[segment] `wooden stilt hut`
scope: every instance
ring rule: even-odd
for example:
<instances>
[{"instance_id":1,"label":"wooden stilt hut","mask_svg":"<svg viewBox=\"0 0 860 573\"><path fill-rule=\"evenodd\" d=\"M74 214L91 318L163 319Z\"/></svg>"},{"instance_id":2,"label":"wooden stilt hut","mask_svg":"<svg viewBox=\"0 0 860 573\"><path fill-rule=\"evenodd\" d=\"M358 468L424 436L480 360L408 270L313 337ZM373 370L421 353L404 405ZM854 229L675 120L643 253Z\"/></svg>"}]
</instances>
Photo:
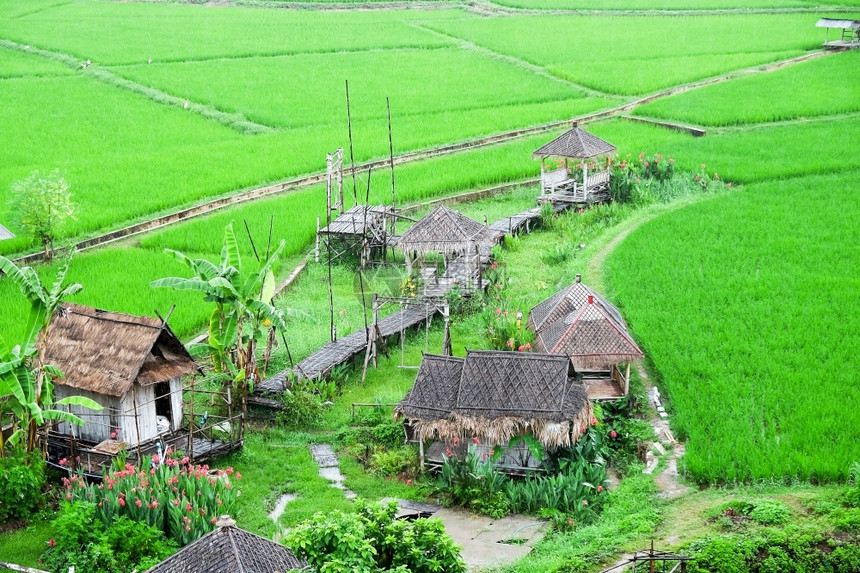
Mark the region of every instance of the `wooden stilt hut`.
<instances>
[{"instance_id":1,"label":"wooden stilt hut","mask_svg":"<svg viewBox=\"0 0 860 573\"><path fill-rule=\"evenodd\" d=\"M197 372L198 366L164 320L101 310L67 302L56 313L47 332L46 362L60 369L66 377L55 380L54 397L85 396L104 406L101 412L70 405L70 411L83 419L85 424L79 427L63 423L50 427L48 444L51 459L64 457L81 458L85 471L96 473L122 450L127 450L132 459L157 450L159 441L165 451L169 445L199 459L233 450L240 444L233 440L203 440L204 432L200 427L196 437L187 430L184 418L182 377ZM219 419L235 425L231 433L241 427L241 420L217 418L213 415L212 421Z\"/></svg>"},{"instance_id":2,"label":"wooden stilt hut","mask_svg":"<svg viewBox=\"0 0 860 573\"><path fill-rule=\"evenodd\" d=\"M816 27L825 28L825 36L824 47L830 49L844 49L856 48L860 47L860 20L822 18L816 23ZM838 39L830 40L829 33L830 28L838 30Z\"/></svg>"},{"instance_id":3,"label":"wooden stilt hut","mask_svg":"<svg viewBox=\"0 0 860 573\"><path fill-rule=\"evenodd\" d=\"M538 199L539 203L547 201L561 201L571 203L592 203L609 198L610 171L607 169L588 174L588 160L613 153L617 147L582 129L574 122L571 129L537 149L532 156L541 159L541 195ZM582 162L582 180L572 178L571 158ZM563 158L564 164L554 169L547 170L546 160L551 157Z\"/></svg>"},{"instance_id":4,"label":"wooden stilt hut","mask_svg":"<svg viewBox=\"0 0 860 573\"><path fill-rule=\"evenodd\" d=\"M322 246L333 260L337 259L345 255L357 255L363 267L377 253L382 251L387 247L390 236L389 228L395 217L394 208L386 205L370 206L358 204L347 210L317 232L316 260L318 261Z\"/></svg>"},{"instance_id":5,"label":"wooden stilt hut","mask_svg":"<svg viewBox=\"0 0 860 573\"><path fill-rule=\"evenodd\" d=\"M441 465L444 455L462 455L467 447L473 447L478 455L491 455L495 446L506 447L505 455L496 463L500 470L515 474L537 469L543 460L535 458L523 441L516 443L515 437L530 434L541 443L546 452L571 445L577 441L593 416L593 409L585 388L575 377L569 358L559 355L495 351L468 351L465 358L425 354L413 388L395 409L395 415L404 421L408 436L420 445L421 463L436 467Z\"/></svg>"},{"instance_id":6,"label":"wooden stilt hut","mask_svg":"<svg viewBox=\"0 0 860 573\"><path fill-rule=\"evenodd\" d=\"M445 206L438 206L397 239L396 248L405 255L407 271L411 274L415 267L421 266L421 277L428 285L424 292L426 296L444 295L457 282L465 292L470 292L475 288L482 289L481 269L483 265L490 259L492 246L498 241L498 234L488 227ZM425 256L429 253L440 253L444 258L444 273L439 276L436 267L424 267Z\"/></svg>"},{"instance_id":7,"label":"wooden stilt hut","mask_svg":"<svg viewBox=\"0 0 860 573\"><path fill-rule=\"evenodd\" d=\"M628 332L625 324L617 308L581 282L578 274L575 283L532 308L529 314L528 325L535 333L535 350L569 356L578 376L583 380L591 399L599 400L613 399L627 395L629 391L630 363L641 359L644 355Z\"/></svg>"}]
</instances>

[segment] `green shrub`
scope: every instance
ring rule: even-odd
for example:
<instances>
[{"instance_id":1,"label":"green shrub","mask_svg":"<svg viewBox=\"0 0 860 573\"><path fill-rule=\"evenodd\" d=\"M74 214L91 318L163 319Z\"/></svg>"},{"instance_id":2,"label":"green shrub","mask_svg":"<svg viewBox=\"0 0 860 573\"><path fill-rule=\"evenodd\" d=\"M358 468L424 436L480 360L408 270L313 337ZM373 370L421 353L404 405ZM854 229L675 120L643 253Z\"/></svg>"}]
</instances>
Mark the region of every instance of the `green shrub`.
<instances>
[{"instance_id":1,"label":"green shrub","mask_svg":"<svg viewBox=\"0 0 860 573\"><path fill-rule=\"evenodd\" d=\"M542 262L549 266L555 266L563 264L571 258L572 250L569 245L557 245L541 253L540 258Z\"/></svg>"},{"instance_id":2,"label":"green shrub","mask_svg":"<svg viewBox=\"0 0 860 573\"><path fill-rule=\"evenodd\" d=\"M396 449L387 449L379 448L371 455L367 463L368 469L372 472L385 477L394 476L402 474L417 475L418 466L418 459L416 453L412 447L408 446L403 446Z\"/></svg>"},{"instance_id":3,"label":"green shrub","mask_svg":"<svg viewBox=\"0 0 860 573\"><path fill-rule=\"evenodd\" d=\"M374 438L377 443L385 447L396 447L405 444L405 435L402 423L392 420L378 425L373 429Z\"/></svg>"},{"instance_id":4,"label":"green shrub","mask_svg":"<svg viewBox=\"0 0 860 573\"><path fill-rule=\"evenodd\" d=\"M163 532L144 523L135 521L125 516L119 517L107 529L99 519L96 505L87 502L64 503L53 525L56 537L50 541L51 546L44 555L43 561L50 570L57 573L65 573L74 565L76 573L123 573L135 570L142 571L158 563L177 549L176 545L165 538Z\"/></svg>"},{"instance_id":5,"label":"green shrub","mask_svg":"<svg viewBox=\"0 0 860 573\"><path fill-rule=\"evenodd\" d=\"M764 525L780 525L786 523L790 517L790 513L788 507L780 501L768 499L764 499L754 503L755 506L749 513L750 518L757 523Z\"/></svg>"},{"instance_id":6,"label":"green shrub","mask_svg":"<svg viewBox=\"0 0 860 573\"><path fill-rule=\"evenodd\" d=\"M395 520L396 502L370 504L358 499L355 514L349 514L336 510L327 514L317 513L313 518L292 530L286 540L287 545L300 557L306 559L313 569L330 573L350 573L357 571L372 573L386 571L425 573L440 571L455 573L465 572L466 568L458 548L444 530L441 521L433 519L420 519L413 521Z\"/></svg>"},{"instance_id":7,"label":"green shrub","mask_svg":"<svg viewBox=\"0 0 860 573\"><path fill-rule=\"evenodd\" d=\"M0 459L0 523L5 523L22 520L27 518L38 509L43 499L42 492L45 483L44 468L44 463L38 453L28 457L22 454Z\"/></svg>"}]
</instances>

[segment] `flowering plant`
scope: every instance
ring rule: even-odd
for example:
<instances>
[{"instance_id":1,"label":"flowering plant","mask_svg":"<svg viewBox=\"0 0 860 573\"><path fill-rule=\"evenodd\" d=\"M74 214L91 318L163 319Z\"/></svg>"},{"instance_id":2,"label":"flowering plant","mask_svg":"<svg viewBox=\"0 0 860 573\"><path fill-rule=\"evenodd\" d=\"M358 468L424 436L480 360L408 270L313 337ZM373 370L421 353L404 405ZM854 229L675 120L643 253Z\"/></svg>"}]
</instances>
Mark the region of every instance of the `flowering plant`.
<instances>
[{"instance_id":1,"label":"flowering plant","mask_svg":"<svg viewBox=\"0 0 860 573\"><path fill-rule=\"evenodd\" d=\"M127 463L124 470L107 473L100 484L88 484L81 473L63 479L66 501L89 501L97 506L96 515L108 528L120 515L153 526L181 545L186 545L212 530L219 514L231 514L240 493L231 482L242 478L232 467L225 470L210 470L209 465L191 465L187 456L178 461L168 456L161 464L157 456L152 456L152 467L147 471Z\"/></svg>"}]
</instances>

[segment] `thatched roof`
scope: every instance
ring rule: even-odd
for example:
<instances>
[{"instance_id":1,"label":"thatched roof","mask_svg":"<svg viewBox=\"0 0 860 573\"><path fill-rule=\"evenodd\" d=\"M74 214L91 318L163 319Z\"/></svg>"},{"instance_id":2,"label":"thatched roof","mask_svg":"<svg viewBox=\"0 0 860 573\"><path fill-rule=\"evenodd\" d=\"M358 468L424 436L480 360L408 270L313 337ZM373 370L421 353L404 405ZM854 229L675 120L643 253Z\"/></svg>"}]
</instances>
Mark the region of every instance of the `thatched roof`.
<instances>
[{"instance_id":1,"label":"thatched roof","mask_svg":"<svg viewBox=\"0 0 860 573\"><path fill-rule=\"evenodd\" d=\"M437 206L434 210L417 222L399 238L396 245L399 250L404 253L413 252L425 253L429 252L450 253L474 249L476 245L484 243L495 243L498 234L486 226L445 206Z\"/></svg>"},{"instance_id":2,"label":"thatched roof","mask_svg":"<svg viewBox=\"0 0 860 573\"><path fill-rule=\"evenodd\" d=\"M547 157L552 156L585 159L614 152L616 147L602 139L580 128L574 123L573 128L539 148L533 153L533 157Z\"/></svg>"},{"instance_id":3,"label":"thatched roof","mask_svg":"<svg viewBox=\"0 0 860 573\"><path fill-rule=\"evenodd\" d=\"M531 432L547 447L570 446L581 434L581 427L586 425L594 413L585 387L574 378L569 359L561 355L495 351L468 351L465 359L425 355L415 385L395 410L397 416L407 418L420 439L446 439L476 437L494 445L507 444L513 436Z\"/></svg>"},{"instance_id":4,"label":"thatched roof","mask_svg":"<svg viewBox=\"0 0 860 573\"><path fill-rule=\"evenodd\" d=\"M291 550L278 543L236 527L234 521L231 520L183 548L157 565L149 569L144 573L285 573L292 570L305 568L308 564L297 558ZM223 517L219 524L225 522Z\"/></svg>"},{"instance_id":5,"label":"thatched roof","mask_svg":"<svg viewBox=\"0 0 860 573\"><path fill-rule=\"evenodd\" d=\"M10 231L4 227L5 226L0 225L0 240L12 239L16 236Z\"/></svg>"},{"instance_id":6,"label":"thatched roof","mask_svg":"<svg viewBox=\"0 0 860 573\"><path fill-rule=\"evenodd\" d=\"M577 282L540 303L530 311L528 325L536 332L535 347L537 351L568 355L578 370L598 368L642 358L643 354L629 334L617 308L579 281L577 276Z\"/></svg>"},{"instance_id":7,"label":"thatched roof","mask_svg":"<svg viewBox=\"0 0 860 573\"><path fill-rule=\"evenodd\" d=\"M159 319L106 311L66 302L54 316L49 327L46 362L57 367L65 374L65 378L56 380L56 384L113 396L122 396L129 391L135 381L145 386L193 372L197 366L182 344L166 324Z\"/></svg>"}]
</instances>

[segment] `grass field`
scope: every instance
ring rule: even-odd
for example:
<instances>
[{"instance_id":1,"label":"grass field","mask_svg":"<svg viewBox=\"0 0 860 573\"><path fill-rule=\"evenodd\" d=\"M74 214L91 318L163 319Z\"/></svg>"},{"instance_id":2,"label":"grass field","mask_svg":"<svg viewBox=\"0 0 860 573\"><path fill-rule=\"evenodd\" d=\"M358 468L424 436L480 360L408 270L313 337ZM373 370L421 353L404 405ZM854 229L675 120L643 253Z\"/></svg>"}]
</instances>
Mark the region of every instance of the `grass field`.
<instances>
[{"instance_id":1,"label":"grass field","mask_svg":"<svg viewBox=\"0 0 860 573\"><path fill-rule=\"evenodd\" d=\"M849 464L858 457L854 431L860 400L853 383L860 343L855 324L847 318L860 302L856 265L860 223L856 209L848 209L860 180L860 169L842 173L751 185L737 193L660 217L636 230L609 259L607 271L616 298L631 321L633 331L659 372L672 404L673 428L687 440L686 471L701 482L729 482L785 476L824 481L845 479Z\"/></svg>"},{"instance_id":2,"label":"grass field","mask_svg":"<svg viewBox=\"0 0 860 573\"><path fill-rule=\"evenodd\" d=\"M844 81L860 63L860 53L854 51L834 54L764 74L758 74L693 90L644 105L636 110L637 115L678 120L706 126L720 126L772 122L848 113L860 111L860 88L852 82Z\"/></svg>"}]
</instances>

